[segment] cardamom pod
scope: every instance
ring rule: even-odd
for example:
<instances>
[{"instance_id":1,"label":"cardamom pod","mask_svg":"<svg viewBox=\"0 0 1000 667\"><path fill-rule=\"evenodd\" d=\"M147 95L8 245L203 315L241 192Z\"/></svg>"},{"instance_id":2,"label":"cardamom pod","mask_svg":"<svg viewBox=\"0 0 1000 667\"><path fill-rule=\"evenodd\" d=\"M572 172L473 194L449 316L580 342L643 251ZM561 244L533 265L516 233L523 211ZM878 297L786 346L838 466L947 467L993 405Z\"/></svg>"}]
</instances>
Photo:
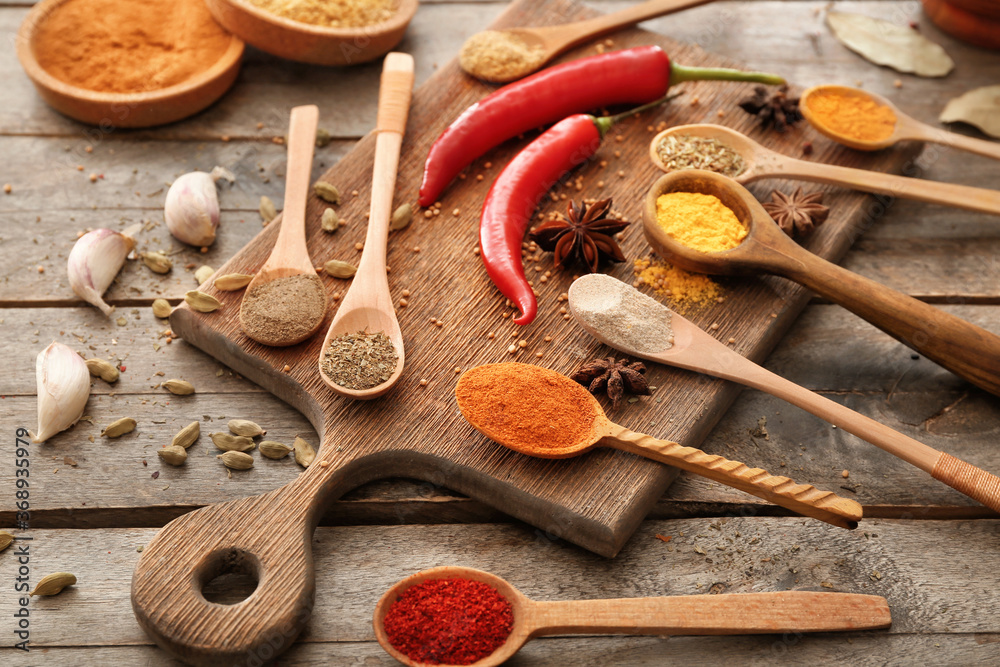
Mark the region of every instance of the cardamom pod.
<instances>
[{"instance_id":1,"label":"cardamom pod","mask_svg":"<svg viewBox=\"0 0 1000 667\"><path fill-rule=\"evenodd\" d=\"M85 360L88 370L92 376L99 377L103 380L109 383L114 383L119 379L120 373L118 368L106 360L98 358L94 358Z\"/></svg>"},{"instance_id":2,"label":"cardamom pod","mask_svg":"<svg viewBox=\"0 0 1000 667\"><path fill-rule=\"evenodd\" d=\"M76 584L77 580L76 576L70 573L62 572L57 572L43 577L36 586L29 596L51 596L56 595L68 586Z\"/></svg>"},{"instance_id":3,"label":"cardamom pod","mask_svg":"<svg viewBox=\"0 0 1000 667\"><path fill-rule=\"evenodd\" d=\"M316 132L316 140L315 144L317 148L322 148L330 144L332 140L332 137L328 131L322 128L318 128Z\"/></svg>"},{"instance_id":4,"label":"cardamom pod","mask_svg":"<svg viewBox=\"0 0 1000 667\"><path fill-rule=\"evenodd\" d=\"M117 438L134 430L137 424L136 420L131 418L126 417L114 421L102 430L101 435L110 438Z\"/></svg>"},{"instance_id":5,"label":"cardamom pod","mask_svg":"<svg viewBox=\"0 0 1000 667\"><path fill-rule=\"evenodd\" d=\"M333 278L346 279L353 277L357 271L357 267L347 262L336 260L330 260L323 265L324 271Z\"/></svg>"},{"instance_id":6,"label":"cardamom pod","mask_svg":"<svg viewBox=\"0 0 1000 667\"><path fill-rule=\"evenodd\" d=\"M10 546L14 539L14 535L7 531L0 531L0 552L1 552Z\"/></svg>"},{"instance_id":7,"label":"cardamom pod","mask_svg":"<svg viewBox=\"0 0 1000 667\"><path fill-rule=\"evenodd\" d=\"M340 226L340 220L335 211L331 208L326 208L323 213L321 219L321 227L323 231L330 233L336 232Z\"/></svg>"},{"instance_id":8,"label":"cardamom pod","mask_svg":"<svg viewBox=\"0 0 1000 667\"><path fill-rule=\"evenodd\" d=\"M259 213L264 223L267 224L274 220L277 216L277 210L272 200L266 196L262 196L260 200Z\"/></svg>"},{"instance_id":9,"label":"cardamom pod","mask_svg":"<svg viewBox=\"0 0 1000 667\"><path fill-rule=\"evenodd\" d=\"M162 319L168 318L172 311L172 308L168 301L164 299L155 299L152 304L152 310L155 317Z\"/></svg>"},{"instance_id":10,"label":"cardamom pod","mask_svg":"<svg viewBox=\"0 0 1000 667\"><path fill-rule=\"evenodd\" d=\"M154 272L160 274L168 273L172 268L173 264L169 257L160 252L148 252L140 254L145 265Z\"/></svg>"},{"instance_id":11,"label":"cardamom pod","mask_svg":"<svg viewBox=\"0 0 1000 667\"><path fill-rule=\"evenodd\" d=\"M403 229L409 225L412 219L412 207L410 203L405 203L396 208L392 215L389 227L390 230L395 231Z\"/></svg>"},{"instance_id":12,"label":"cardamom pod","mask_svg":"<svg viewBox=\"0 0 1000 667\"><path fill-rule=\"evenodd\" d=\"M222 460L223 464L228 468L238 470L247 470L253 467L254 463L252 455L237 451L228 451L223 454L217 456L217 458Z\"/></svg>"},{"instance_id":13,"label":"cardamom pod","mask_svg":"<svg viewBox=\"0 0 1000 667\"><path fill-rule=\"evenodd\" d=\"M246 287L252 280L254 276L252 275L234 273L224 275L217 278L214 282L215 288L224 291L235 291Z\"/></svg>"},{"instance_id":14,"label":"cardamom pod","mask_svg":"<svg viewBox=\"0 0 1000 667\"><path fill-rule=\"evenodd\" d=\"M158 456L166 463L174 466L178 466L184 463L187 458L187 452L185 448L179 446L171 445L157 451Z\"/></svg>"},{"instance_id":15,"label":"cardamom pod","mask_svg":"<svg viewBox=\"0 0 1000 667\"><path fill-rule=\"evenodd\" d=\"M306 468L313 462L316 456L316 451L311 445L300 437L296 437L294 443L294 454L296 462Z\"/></svg>"},{"instance_id":16,"label":"cardamom pod","mask_svg":"<svg viewBox=\"0 0 1000 667\"><path fill-rule=\"evenodd\" d=\"M228 422L228 427L231 432L238 436L243 436L251 438L267 434L259 425L252 421L237 419L233 419Z\"/></svg>"},{"instance_id":17,"label":"cardamom pod","mask_svg":"<svg viewBox=\"0 0 1000 667\"><path fill-rule=\"evenodd\" d=\"M200 422L194 421L179 431L172 439L171 446L179 447L186 449L192 445L200 436Z\"/></svg>"},{"instance_id":18,"label":"cardamom pod","mask_svg":"<svg viewBox=\"0 0 1000 667\"><path fill-rule=\"evenodd\" d=\"M205 313L212 312L221 307L221 303L214 297L201 291L193 290L185 293L185 300L190 306L194 310Z\"/></svg>"},{"instance_id":19,"label":"cardamom pod","mask_svg":"<svg viewBox=\"0 0 1000 667\"><path fill-rule=\"evenodd\" d=\"M226 451L235 451L244 452L252 450L256 445L251 438L244 436L236 436L225 433L211 433L210 437L217 448Z\"/></svg>"},{"instance_id":20,"label":"cardamom pod","mask_svg":"<svg viewBox=\"0 0 1000 667\"><path fill-rule=\"evenodd\" d=\"M339 190L331 184L322 181L318 181L313 185L314 192L316 196L325 201L336 205L340 204L341 198Z\"/></svg>"},{"instance_id":21,"label":"cardamom pod","mask_svg":"<svg viewBox=\"0 0 1000 667\"><path fill-rule=\"evenodd\" d=\"M276 460L284 458L293 448L281 443L274 441L262 441L258 446L260 453L267 458Z\"/></svg>"},{"instance_id":22,"label":"cardamom pod","mask_svg":"<svg viewBox=\"0 0 1000 667\"><path fill-rule=\"evenodd\" d=\"M195 272L194 276L198 284L200 285L206 282L216 271L211 267L206 265L201 265Z\"/></svg>"},{"instance_id":23,"label":"cardamom pod","mask_svg":"<svg viewBox=\"0 0 1000 667\"><path fill-rule=\"evenodd\" d=\"M177 395L190 395L195 393L195 388L191 383L184 380L175 379L171 379L162 383L162 387L166 389L171 393Z\"/></svg>"}]
</instances>

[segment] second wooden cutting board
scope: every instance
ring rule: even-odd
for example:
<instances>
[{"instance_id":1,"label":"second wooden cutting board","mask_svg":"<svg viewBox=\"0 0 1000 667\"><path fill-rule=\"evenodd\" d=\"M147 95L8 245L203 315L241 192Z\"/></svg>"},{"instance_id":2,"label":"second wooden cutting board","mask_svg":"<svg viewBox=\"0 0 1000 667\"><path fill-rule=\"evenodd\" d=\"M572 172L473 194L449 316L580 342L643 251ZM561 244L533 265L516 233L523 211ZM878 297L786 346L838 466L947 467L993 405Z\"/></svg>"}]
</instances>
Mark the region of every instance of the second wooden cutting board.
<instances>
[{"instance_id":1,"label":"second wooden cutting board","mask_svg":"<svg viewBox=\"0 0 1000 667\"><path fill-rule=\"evenodd\" d=\"M407 349L406 369L396 389L381 399L361 403L333 395L316 374L322 335L290 348L266 348L242 334L235 316L241 295L205 288L223 303L221 310L205 315L182 306L170 319L174 332L303 411L323 438L320 457L349 467L323 487L324 496L331 499L369 480L393 476L417 478L473 496L540 528L541 539L563 538L603 555L614 556L676 475L676 470L620 452L597 451L573 460L544 461L513 453L481 437L460 417L453 392L461 370L485 363L518 359L568 373L588 359L611 354L564 315L562 295L572 280L571 272L554 272L546 283L537 282L540 314L534 323L521 329L509 321L512 310L490 283L476 253L479 212L487 189L503 165L532 137L511 141L473 164L443 195L440 213L428 218L419 210L409 228L389 236L390 283ZM898 170L914 154L913 149L861 155L834 145L803 125L782 134L758 130L754 121L735 105L752 90L750 85L707 82L683 85L686 94L665 108L626 122L612 131L594 160L572 175L582 177L582 190L561 184L539 211L564 210L563 197L614 197L614 207L636 223L627 230L623 250L630 261L648 255L639 224L643 193L659 174L646 155L653 125L723 122L782 152L798 156L805 140L817 146L812 159L886 171ZM753 360L763 360L809 299L804 289L775 278L748 278L723 282L724 302L676 308L699 325L719 324L714 333ZM654 396L623 406L613 416L618 423L697 447L739 391L736 386L687 372L654 366L647 371ZM465 75L453 61L415 92L397 184L396 203L414 203L427 150L445 126L470 104L494 89ZM345 195L337 213L349 223L334 235L323 232L318 222L327 204L311 196L307 212L307 238L315 266L333 258L358 263L356 244L364 239L374 136L369 136L323 177ZM835 261L846 251L857 229L869 223L868 196L830 189L831 218L806 244L814 252ZM565 0L513 3L493 27L552 24L593 16L593 12ZM740 66L640 29L615 35L613 48L659 43L679 63L701 66ZM275 242L277 223L273 223L219 271L256 273ZM609 268L611 274L631 282L632 265L628 263ZM347 283L324 276L330 295L344 294ZM537 263L543 271L552 269L550 254ZM507 347L522 340L528 344L512 355ZM592 47L568 54L568 59L593 53ZM797 479L822 487L824 480ZM407 306L398 305L405 289ZM771 188L757 188L760 197Z\"/></svg>"}]
</instances>

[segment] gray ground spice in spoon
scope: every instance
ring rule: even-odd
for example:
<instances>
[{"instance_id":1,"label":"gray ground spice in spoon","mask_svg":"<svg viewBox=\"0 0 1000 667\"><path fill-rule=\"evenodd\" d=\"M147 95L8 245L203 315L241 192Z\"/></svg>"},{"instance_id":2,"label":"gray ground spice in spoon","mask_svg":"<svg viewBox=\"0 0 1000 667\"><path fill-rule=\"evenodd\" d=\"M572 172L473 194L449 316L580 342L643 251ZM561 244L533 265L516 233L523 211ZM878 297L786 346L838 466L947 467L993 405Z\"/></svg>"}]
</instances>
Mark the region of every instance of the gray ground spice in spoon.
<instances>
[{"instance_id":1,"label":"gray ground spice in spoon","mask_svg":"<svg viewBox=\"0 0 1000 667\"><path fill-rule=\"evenodd\" d=\"M280 345L301 339L316 329L324 317L326 310L326 292L322 282L316 274L297 274L276 279L256 286L246 293L242 303L240 320L246 334L255 340L266 344Z\"/></svg>"},{"instance_id":2,"label":"gray ground spice in spoon","mask_svg":"<svg viewBox=\"0 0 1000 667\"><path fill-rule=\"evenodd\" d=\"M591 274L578 279L572 284L569 294L569 301L573 314L584 324L600 333L607 341L610 346L626 352L648 354L660 352L673 347L672 312L659 302L623 282L605 274Z\"/></svg>"},{"instance_id":3,"label":"gray ground spice in spoon","mask_svg":"<svg viewBox=\"0 0 1000 667\"><path fill-rule=\"evenodd\" d=\"M398 355L395 347L391 340L384 332L369 333L363 332L344 334L332 339L323 354L321 369L335 384L348 389L357 390L369 389L387 381L395 371L398 361Z\"/></svg>"}]
</instances>

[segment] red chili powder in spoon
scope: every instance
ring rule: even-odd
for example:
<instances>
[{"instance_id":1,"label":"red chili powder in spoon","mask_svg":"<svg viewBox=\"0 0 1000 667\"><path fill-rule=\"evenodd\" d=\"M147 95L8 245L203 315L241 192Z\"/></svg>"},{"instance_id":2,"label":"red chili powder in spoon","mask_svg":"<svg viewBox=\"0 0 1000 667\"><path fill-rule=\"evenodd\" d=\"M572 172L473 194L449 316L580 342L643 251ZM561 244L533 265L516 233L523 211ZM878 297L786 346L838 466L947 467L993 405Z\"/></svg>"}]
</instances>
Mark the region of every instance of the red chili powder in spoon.
<instances>
[{"instance_id":1,"label":"red chili powder in spoon","mask_svg":"<svg viewBox=\"0 0 1000 667\"><path fill-rule=\"evenodd\" d=\"M391 645L414 661L430 664L468 665L490 655L505 642L513 627L513 612L510 602L495 589L483 582L460 578L428 580L407 589L390 607L383 621L383 625Z\"/></svg>"}]
</instances>

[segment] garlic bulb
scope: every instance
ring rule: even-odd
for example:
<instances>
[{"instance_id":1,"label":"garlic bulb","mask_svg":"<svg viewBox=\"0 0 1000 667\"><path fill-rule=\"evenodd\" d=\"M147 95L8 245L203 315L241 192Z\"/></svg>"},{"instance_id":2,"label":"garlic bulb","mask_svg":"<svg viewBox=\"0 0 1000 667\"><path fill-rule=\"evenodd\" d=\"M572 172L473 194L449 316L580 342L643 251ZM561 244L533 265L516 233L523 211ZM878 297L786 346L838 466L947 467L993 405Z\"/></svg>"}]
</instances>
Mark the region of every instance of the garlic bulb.
<instances>
[{"instance_id":1,"label":"garlic bulb","mask_svg":"<svg viewBox=\"0 0 1000 667\"><path fill-rule=\"evenodd\" d=\"M83 414L90 390L90 374L85 362L74 350L63 344L54 341L38 355L36 361L36 373L38 412L38 430L31 434L33 442L40 443L75 424Z\"/></svg>"},{"instance_id":2,"label":"garlic bulb","mask_svg":"<svg viewBox=\"0 0 1000 667\"><path fill-rule=\"evenodd\" d=\"M126 258L135 246L135 239L130 235L142 225L137 225L120 232L104 228L93 230L79 238L70 253L67 264L70 287L77 296L99 308L106 316L114 309L103 301L102 296L121 268Z\"/></svg>"},{"instance_id":3,"label":"garlic bulb","mask_svg":"<svg viewBox=\"0 0 1000 667\"><path fill-rule=\"evenodd\" d=\"M167 227L173 236L179 240L190 245L202 247L210 245L214 242L220 218L220 210L215 183L222 178L232 182L236 179L232 173L221 167L216 167L211 174L199 171L184 174L176 179L168 190L165 202L164 214Z\"/></svg>"}]
</instances>

